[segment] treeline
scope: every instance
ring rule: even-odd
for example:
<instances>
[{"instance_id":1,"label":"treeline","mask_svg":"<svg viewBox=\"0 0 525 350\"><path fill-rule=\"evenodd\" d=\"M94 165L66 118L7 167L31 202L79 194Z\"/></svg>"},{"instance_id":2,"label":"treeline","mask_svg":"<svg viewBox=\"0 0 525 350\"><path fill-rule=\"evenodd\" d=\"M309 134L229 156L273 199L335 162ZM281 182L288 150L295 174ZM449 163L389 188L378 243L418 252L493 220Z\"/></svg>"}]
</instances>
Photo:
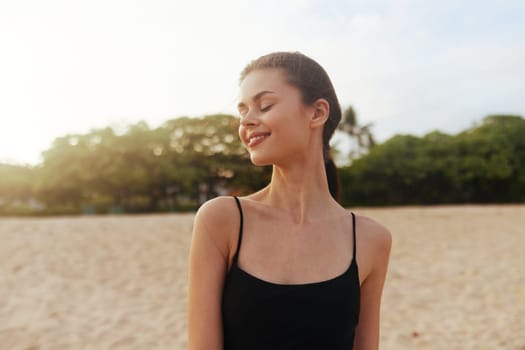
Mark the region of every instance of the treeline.
<instances>
[{"instance_id":1,"label":"treeline","mask_svg":"<svg viewBox=\"0 0 525 350\"><path fill-rule=\"evenodd\" d=\"M492 115L485 117L481 124L455 135L449 135L436 131L430 133L422 137L407 135L397 135L375 147L365 156L354 161L350 167L341 169L343 203L350 205L397 205L420 204L471 203L525 203L525 121L521 116L499 115Z\"/></svg>"},{"instance_id":2,"label":"treeline","mask_svg":"<svg viewBox=\"0 0 525 350\"><path fill-rule=\"evenodd\" d=\"M153 129L143 122L131 125L124 134L118 134L111 128L93 130L86 134L71 134L56 139L50 148L42 153L43 162L34 168L8 165L0 165L0 214L65 214L88 213L131 213L193 210L204 200L233 190L239 193L264 186L272 169L252 167L248 156L238 139L237 132L238 118L228 115L210 115L202 118L183 117L167 121L162 126Z\"/></svg>"},{"instance_id":3,"label":"treeline","mask_svg":"<svg viewBox=\"0 0 525 350\"><path fill-rule=\"evenodd\" d=\"M238 118L228 115L212 115L201 118L183 117L167 121L161 126L153 129L143 122L131 125L125 133L119 135L111 128L93 130L86 134L71 134L56 139L50 149L44 151L42 164L32 167L0 164L0 215L104 213L131 213L194 210L206 199L223 194L242 194L255 191L269 183L271 167L254 167L237 137ZM367 153L352 161L351 165L340 169L343 202L344 206L461 203L492 203L525 202L525 121L521 116L487 116L481 124L456 135L449 135L436 131L421 137L399 134L381 144L375 145Z\"/></svg>"}]
</instances>

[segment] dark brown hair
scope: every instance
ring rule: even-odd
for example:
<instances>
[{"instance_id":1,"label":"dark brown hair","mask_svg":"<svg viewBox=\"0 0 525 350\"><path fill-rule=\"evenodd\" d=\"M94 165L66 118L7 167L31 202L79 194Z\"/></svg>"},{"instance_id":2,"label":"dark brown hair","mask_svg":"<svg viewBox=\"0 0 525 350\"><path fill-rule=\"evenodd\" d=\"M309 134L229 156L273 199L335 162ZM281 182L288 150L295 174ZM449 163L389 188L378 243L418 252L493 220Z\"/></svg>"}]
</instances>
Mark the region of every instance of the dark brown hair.
<instances>
[{"instance_id":1,"label":"dark brown hair","mask_svg":"<svg viewBox=\"0 0 525 350\"><path fill-rule=\"evenodd\" d=\"M252 61L241 71L240 82L251 72L256 70L273 68L282 70L288 83L301 91L303 103L310 105L320 98L326 99L330 106L328 119L325 123L323 130L323 154L330 193L340 203L340 184L336 166L331 157L330 150L329 141L341 120L342 114L341 109L335 91L326 71L314 60L299 52L275 52L260 57Z\"/></svg>"}]
</instances>

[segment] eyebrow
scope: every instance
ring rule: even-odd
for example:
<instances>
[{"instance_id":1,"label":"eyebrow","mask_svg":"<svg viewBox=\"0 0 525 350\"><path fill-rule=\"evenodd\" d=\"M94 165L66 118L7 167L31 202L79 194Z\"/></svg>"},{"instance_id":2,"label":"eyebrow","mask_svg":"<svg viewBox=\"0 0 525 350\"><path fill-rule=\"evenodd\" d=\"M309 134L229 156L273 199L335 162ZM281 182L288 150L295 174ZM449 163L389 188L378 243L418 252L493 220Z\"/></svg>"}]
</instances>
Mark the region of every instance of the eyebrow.
<instances>
[{"instance_id":1,"label":"eyebrow","mask_svg":"<svg viewBox=\"0 0 525 350\"><path fill-rule=\"evenodd\" d=\"M252 101L255 102L260 99L263 95L270 93L275 94L275 92L267 90L265 90L259 92L252 97ZM238 109L246 106L245 105L243 102L239 102L237 106Z\"/></svg>"}]
</instances>

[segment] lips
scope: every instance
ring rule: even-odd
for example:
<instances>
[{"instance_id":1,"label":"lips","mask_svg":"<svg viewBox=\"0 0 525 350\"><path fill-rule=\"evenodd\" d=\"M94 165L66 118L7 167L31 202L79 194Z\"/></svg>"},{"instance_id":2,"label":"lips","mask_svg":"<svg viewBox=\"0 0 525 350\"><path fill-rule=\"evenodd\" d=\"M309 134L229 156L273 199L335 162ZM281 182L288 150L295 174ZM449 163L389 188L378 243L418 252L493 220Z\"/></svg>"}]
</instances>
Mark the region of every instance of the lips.
<instances>
[{"instance_id":1,"label":"lips","mask_svg":"<svg viewBox=\"0 0 525 350\"><path fill-rule=\"evenodd\" d=\"M266 132L268 133L254 133L249 136L247 146L249 147L253 147L258 144L262 142L268 137L272 134L270 133Z\"/></svg>"}]
</instances>

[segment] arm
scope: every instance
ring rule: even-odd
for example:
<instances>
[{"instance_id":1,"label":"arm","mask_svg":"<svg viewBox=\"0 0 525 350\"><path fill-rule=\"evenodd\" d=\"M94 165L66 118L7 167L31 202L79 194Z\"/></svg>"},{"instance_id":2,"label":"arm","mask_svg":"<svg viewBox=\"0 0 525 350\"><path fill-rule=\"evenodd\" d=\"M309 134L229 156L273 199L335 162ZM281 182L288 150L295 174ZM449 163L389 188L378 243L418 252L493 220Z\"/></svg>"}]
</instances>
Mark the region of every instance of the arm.
<instances>
[{"instance_id":1,"label":"arm","mask_svg":"<svg viewBox=\"0 0 525 350\"><path fill-rule=\"evenodd\" d=\"M188 349L193 350L223 350L223 344L221 308L222 291L228 258L228 243L227 235L228 229L231 225L231 216L224 212L233 203L226 203L227 198L223 197L208 201L198 211L195 218L189 257L188 286Z\"/></svg>"},{"instance_id":2,"label":"arm","mask_svg":"<svg viewBox=\"0 0 525 350\"><path fill-rule=\"evenodd\" d=\"M360 315L355 337L354 350L379 350L380 322L380 308L382 292L387 271L392 241L391 233L383 226L375 224L370 236L371 257L374 256L372 270L362 283L361 290Z\"/></svg>"}]
</instances>

